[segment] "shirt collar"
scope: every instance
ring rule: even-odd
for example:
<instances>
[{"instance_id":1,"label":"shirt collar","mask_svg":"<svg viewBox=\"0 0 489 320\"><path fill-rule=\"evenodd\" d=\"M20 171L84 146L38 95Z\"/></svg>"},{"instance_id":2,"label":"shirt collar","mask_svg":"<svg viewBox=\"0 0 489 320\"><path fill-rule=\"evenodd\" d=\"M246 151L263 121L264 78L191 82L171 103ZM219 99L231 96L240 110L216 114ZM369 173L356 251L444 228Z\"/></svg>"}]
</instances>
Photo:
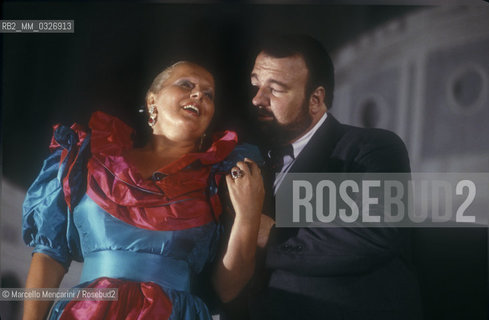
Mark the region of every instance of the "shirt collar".
<instances>
[{"instance_id":1,"label":"shirt collar","mask_svg":"<svg viewBox=\"0 0 489 320\"><path fill-rule=\"evenodd\" d=\"M294 158L297 158L300 153L304 148L318 129L323 124L327 117L327 112L324 113L324 114L315 126L312 128L301 137L299 139L292 143L292 145L294 153Z\"/></svg>"}]
</instances>

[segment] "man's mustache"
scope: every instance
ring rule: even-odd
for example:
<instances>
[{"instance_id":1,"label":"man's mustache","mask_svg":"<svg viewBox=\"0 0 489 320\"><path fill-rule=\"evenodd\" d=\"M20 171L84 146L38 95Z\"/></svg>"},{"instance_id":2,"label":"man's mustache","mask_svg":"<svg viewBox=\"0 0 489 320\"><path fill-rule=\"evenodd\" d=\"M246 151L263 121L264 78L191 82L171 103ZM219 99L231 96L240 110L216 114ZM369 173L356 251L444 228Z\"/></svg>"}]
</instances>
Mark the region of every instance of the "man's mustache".
<instances>
[{"instance_id":1,"label":"man's mustache","mask_svg":"<svg viewBox=\"0 0 489 320\"><path fill-rule=\"evenodd\" d=\"M255 116L260 117L271 117L275 118L273 112L269 111L264 107L258 106L260 107L252 106Z\"/></svg>"}]
</instances>

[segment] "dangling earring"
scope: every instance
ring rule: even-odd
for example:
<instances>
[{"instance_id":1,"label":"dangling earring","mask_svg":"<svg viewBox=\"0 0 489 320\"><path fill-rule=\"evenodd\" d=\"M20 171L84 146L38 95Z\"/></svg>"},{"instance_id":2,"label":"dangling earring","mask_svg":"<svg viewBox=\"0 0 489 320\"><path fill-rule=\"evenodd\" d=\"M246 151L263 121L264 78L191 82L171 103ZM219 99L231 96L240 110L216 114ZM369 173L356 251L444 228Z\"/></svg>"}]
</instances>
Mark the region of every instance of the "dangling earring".
<instances>
[{"instance_id":1,"label":"dangling earring","mask_svg":"<svg viewBox=\"0 0 489 320\"><path fill-rule=\"evenodd\" d=\"M199 147L198 150L201 151L202 151L203 145L206 135L206 133L203 133L200 139Z\"/></svg>"},{"instance_id":2,"label":"dangling earring","mask_svg":"<svg viewBox=\"0 0 489 320\"><path fill-rule=\"evenodd\" d=\"M153 105L149 107L149 114L148 125L153 128L156 123L157 115L157 110L155 105Z\"/></svg>"}]
</instances>

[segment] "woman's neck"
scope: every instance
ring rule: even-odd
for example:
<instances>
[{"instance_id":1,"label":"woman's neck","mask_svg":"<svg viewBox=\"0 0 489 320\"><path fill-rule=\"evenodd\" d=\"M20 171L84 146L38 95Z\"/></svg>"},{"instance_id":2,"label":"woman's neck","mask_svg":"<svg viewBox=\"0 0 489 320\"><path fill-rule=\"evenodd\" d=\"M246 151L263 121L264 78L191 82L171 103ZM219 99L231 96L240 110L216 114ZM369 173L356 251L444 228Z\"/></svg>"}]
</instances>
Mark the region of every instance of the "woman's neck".
<instances>
[{"instance_id":1,"label":"woman's neck","mask_svg":"<svg viewBox=\"0 0 489 320\"><path fill-rule=\"evenodd\" d=\"M177 159L190 152L194 152L196 148L195 142L192 141L188 142L175 142L170 140L165 137L161 136L153 136L149 143L144 147L145 151L153 153L157 157L173 158Z\"/></svg>"},{"instance_id":2,"label":"woman's neck","mask_svg":"<svg viewBox=\"0 0 489 320\"><path fill-rule=\"evenodd\" d=\"M174 143L161 137L153 136L150 142L142 148L138 149L130 149L125 154L126 159L136 166L136 167L144 179L151 177L154 171L158 170L179 159L189 152L194 152L196 148L194 143Z\"/></svg>"}]
</instances>

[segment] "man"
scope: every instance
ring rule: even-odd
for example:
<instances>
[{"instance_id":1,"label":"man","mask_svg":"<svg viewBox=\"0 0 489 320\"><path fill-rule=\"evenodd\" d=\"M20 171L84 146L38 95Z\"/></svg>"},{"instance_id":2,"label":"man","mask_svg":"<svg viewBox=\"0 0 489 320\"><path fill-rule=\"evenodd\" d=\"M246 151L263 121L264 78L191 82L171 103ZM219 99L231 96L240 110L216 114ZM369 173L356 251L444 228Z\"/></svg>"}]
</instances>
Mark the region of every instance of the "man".
<instances>
[{"instance_id":1,"label":"man","mask_svg":"<svg viewBox=\"0 0 489 320\"><path fill-rule=\"evenodd\" d=\"M250 312L253 319L421 319L421 314L418 293L417 281L410 268L407 230L387 228L272 228L267 246L265 266L271 274L265 287L251 304ZM393 133L378 129L364 129L340 124L328 111L332 108L334 81L333 65L328 54L319 42L307 36L279 36L265 41L256 59L251 75L251 83L256 91L252 101L265 134L271 141L268 153L270 166L275 172L288 173L389 172L410 172L409 159L403 142ZM278 174L270 183L270 193L272 197L282 181Z\"/></svg>"}]
</instances>

